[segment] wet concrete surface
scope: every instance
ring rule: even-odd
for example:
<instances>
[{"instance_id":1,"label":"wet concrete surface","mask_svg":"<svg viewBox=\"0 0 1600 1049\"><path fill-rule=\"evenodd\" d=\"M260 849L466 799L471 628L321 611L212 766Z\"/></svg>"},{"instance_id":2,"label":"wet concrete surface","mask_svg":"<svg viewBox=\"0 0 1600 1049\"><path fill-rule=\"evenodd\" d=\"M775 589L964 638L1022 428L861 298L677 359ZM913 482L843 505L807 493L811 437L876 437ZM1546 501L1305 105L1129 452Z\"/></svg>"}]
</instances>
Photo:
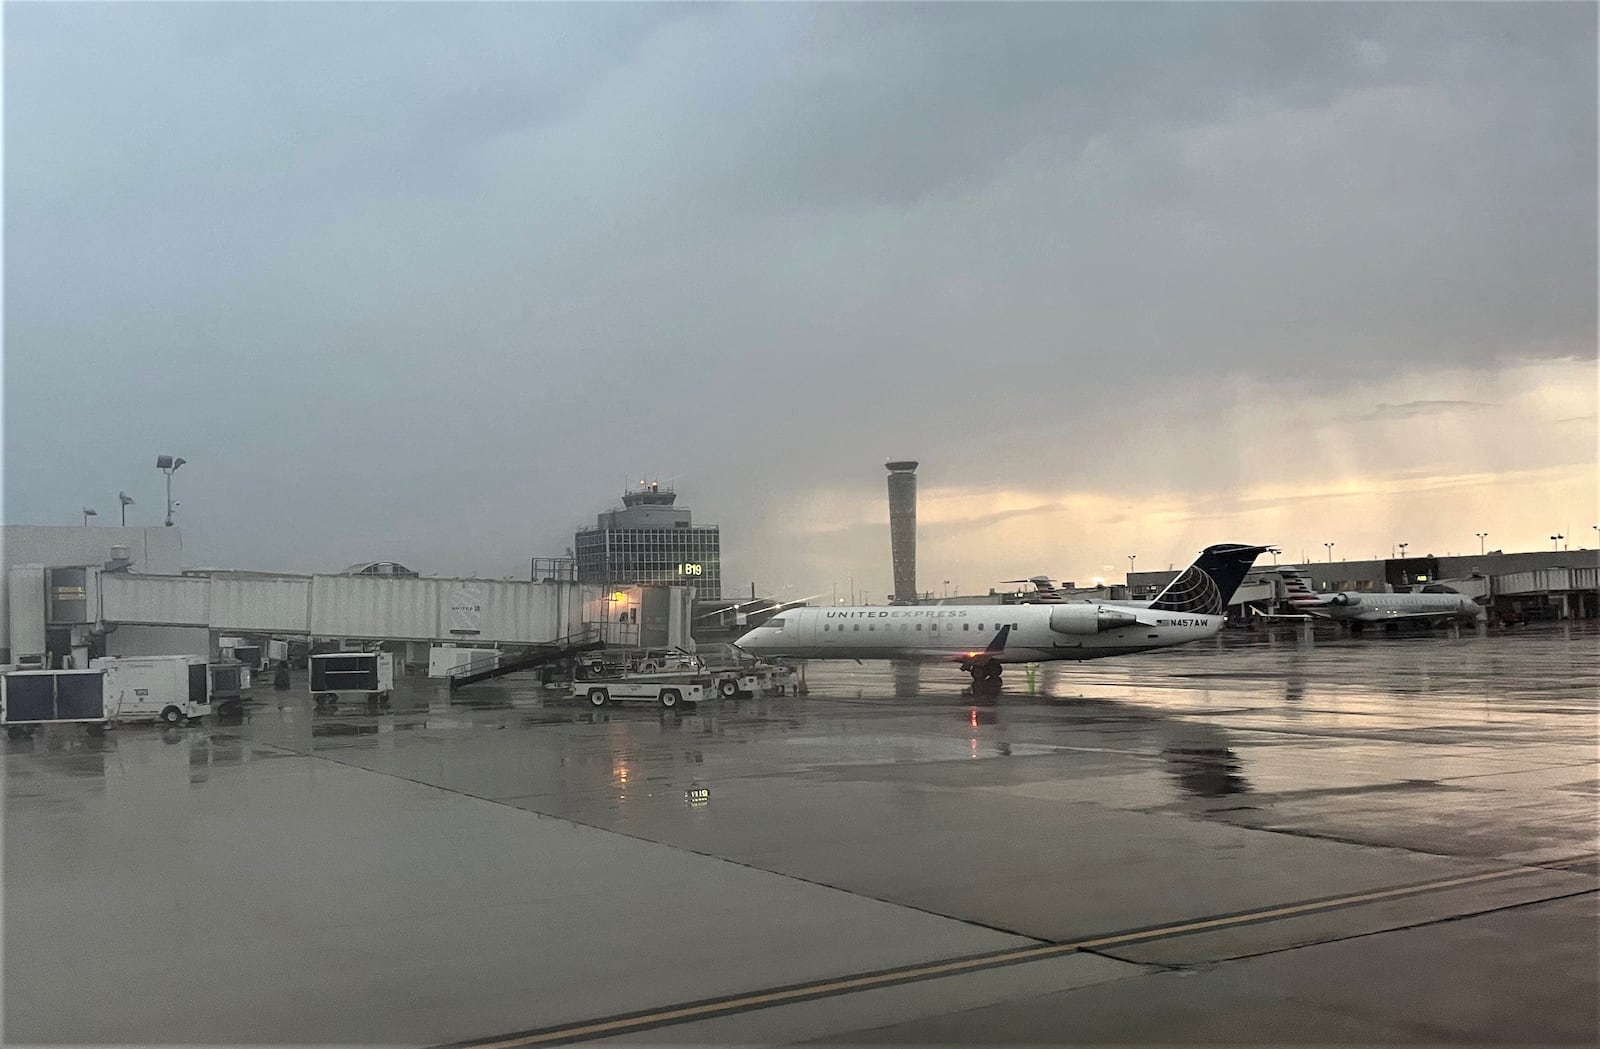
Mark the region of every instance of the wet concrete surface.
<instances>
[{"instance_id":1,"label":"wet concrete surface","mask_svg":"<svg viewBox=\"0 0 1600 1049\"><path fill-rule=\"evenodd\" d=\"M391 707L314 710L298 675L291 693L258 687L237 723L120 728L99 741L67 729L5 747L5 1024L8 1042L424 1044L479 1038L995 951L1161 927L1158 936L1020 964L877 987L610 1036L649 1044L843 1042L1489 1042L1591 1044L1596 1040L1596 817L1600 794L1600 632L1578 626L1346 639L1247 636L1098 663L1008 669L1000 697L974 697L955 669L848 663L810 665L810 695L721 701L677 713L640 705L591 710L516 676L448 694L438 682L405 677Z\"/></svg>"}]
</instances>

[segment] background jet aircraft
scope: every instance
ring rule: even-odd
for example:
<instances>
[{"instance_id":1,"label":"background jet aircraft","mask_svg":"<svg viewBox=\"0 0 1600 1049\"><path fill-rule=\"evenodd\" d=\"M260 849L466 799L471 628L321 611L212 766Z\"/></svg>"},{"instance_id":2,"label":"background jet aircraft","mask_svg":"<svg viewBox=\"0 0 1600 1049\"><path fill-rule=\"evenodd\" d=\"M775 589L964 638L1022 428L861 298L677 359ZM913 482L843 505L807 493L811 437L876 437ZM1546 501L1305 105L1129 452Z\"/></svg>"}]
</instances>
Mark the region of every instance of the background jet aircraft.
<instances>
[{"instance_id":1,"label":"background jet aircraft","mask_svg":"<svg viewBox=\"0 0 1600 1049\"><path fill-rule=\"evenodd\" d=\"M1151 602L1072 602L1008 605L946 605L789 609L737 639L737 647L754 655L806 659L876 659L941 661L959 664L974 680L998 684L1004 663L1091 659L1150 650L1214 636L1224 625L1228 602L1264 547L1227 544L1208 547Z\"/></svg>"},{"instance_id":2,"label":"background jet aircraft","mask_svg":"<svg viewBox=\"0 0 1600 1049\"><path fill-rule=\"evenodd\" d=\"M1048 576L1041 575L1023 579L1001 581L1003 585L1030 585L1034 588L1031 593L1027 593L1023 600L1040 603L1059 602L1064 600L1065 596L1056 583Z\"/></svg>"},{"instance_id":3,"label":"background jet aircraft","mask_svg":"<svg viewBox=\"0 0 1600 1049\"><path fill-rule=\"evenodd\" d=\"M1408 593L1344 593L1320 594L1311 589L1301 569L1295 566L1278 566L1277 571L1284 583L1290 603L1298 613L1336 621L1364 624L1410 621L1415 622L1473 621L1485 616L1485 610L1471 597L1452 592Z\"/></svg>"}]
</instances>

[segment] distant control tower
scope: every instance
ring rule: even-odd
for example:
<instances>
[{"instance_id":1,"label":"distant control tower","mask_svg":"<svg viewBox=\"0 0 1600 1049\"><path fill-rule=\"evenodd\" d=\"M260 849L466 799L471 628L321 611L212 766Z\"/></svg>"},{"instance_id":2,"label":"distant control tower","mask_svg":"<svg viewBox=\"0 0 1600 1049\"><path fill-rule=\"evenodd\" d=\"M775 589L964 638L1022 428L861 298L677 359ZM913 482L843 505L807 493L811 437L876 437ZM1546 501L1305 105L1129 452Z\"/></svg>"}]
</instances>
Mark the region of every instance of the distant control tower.
<instances>
[{"instance_id":1,"label":"distant control tower","mask_svg":"<svg viewBox=\"0 0 1600 1049\"><path fill-rule=\"evenodd\" d=\"M898 604L911 604L916 602L918 596L916 588L916 543L917 461L892 461L887 463L891 547L894 582L894 601Z\"/></svg>"}]
</instances>

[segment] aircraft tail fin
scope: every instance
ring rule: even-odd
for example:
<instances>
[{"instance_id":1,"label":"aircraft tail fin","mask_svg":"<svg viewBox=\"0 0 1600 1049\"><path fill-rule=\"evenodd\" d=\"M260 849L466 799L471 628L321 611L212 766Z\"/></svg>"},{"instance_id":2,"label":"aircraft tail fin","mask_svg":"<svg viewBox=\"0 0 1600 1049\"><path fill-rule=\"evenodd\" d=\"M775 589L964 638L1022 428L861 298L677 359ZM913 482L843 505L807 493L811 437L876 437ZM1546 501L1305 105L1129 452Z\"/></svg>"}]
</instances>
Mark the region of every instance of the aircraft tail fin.
<instances>
[{"instance_id":1,"label":"aircraft tail fin","mask_svg":"<svg viewBox=\"0 0 1600 1049\"><path fill-rule=\"evenodd\" d=\"M1224 615L1229 602L1257 558L1268 547L1237 544L1220 544L1205 548L1195 562L1169 583L1149 606L1155 610L1208 615Z\"/></svg>"},{"instance_id":2,"label":"aircraft tail fin","mask_svg":"<svg viewBox=\"0 0 1600 1049\"><path fill-rule=\"evenodd\" d=\"M1323 603L1322 598L1310 586L1302 569L1296 566L1279 566L1277 571L1284 585L1289 603L1298 607L1306 607Z\"/></svg>"}]
</instances>

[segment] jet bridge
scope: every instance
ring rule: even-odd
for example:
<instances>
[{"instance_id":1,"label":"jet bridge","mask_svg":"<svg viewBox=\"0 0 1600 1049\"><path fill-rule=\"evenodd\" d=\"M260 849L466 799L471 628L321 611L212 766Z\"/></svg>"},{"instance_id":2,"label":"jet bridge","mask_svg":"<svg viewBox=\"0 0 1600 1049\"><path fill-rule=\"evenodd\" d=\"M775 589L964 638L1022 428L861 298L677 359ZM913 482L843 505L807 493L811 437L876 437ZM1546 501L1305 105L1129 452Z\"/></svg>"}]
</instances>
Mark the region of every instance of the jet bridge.
<instances>
[{"instance_id":1,"label":"jet bridge","mask_svg":"<svg viewBox=\"0 0 1600 1049\"><path fill-rule=\"evenodd\" d=\"M195 628L232 633L400 641L469 643L478 647L540 645L595 629L606 643L644 647L691 647L693 589L685 587L612 587L561 580L531 581L332 575L295 576L225 571L193 575L152 575L87 567L64 569L22 564L12 568L10 583L10 628L13 657L43 654L41 643L50 627L72 626L75 649L89 634L110 632L120 626Z\"/></svg>"}]
</instances>

